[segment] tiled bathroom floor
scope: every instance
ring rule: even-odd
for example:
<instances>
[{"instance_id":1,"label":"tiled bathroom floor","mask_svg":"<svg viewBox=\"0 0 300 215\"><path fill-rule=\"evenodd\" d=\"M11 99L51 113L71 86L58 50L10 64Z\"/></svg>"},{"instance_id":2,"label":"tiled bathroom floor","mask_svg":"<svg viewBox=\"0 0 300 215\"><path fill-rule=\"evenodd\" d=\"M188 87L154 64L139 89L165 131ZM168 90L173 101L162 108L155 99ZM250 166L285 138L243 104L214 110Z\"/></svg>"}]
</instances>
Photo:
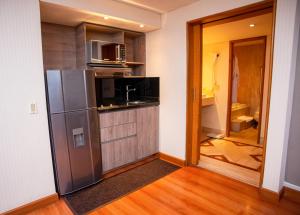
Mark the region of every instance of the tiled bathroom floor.
<instances>
[{"instance_id":1,"label":"tiled bathroom floor","mask_svg":"<svg viewBox=\"0 0 300 215\"><path fill-rule=\"evenodd\" d=\"M224 139L234 141L243 143L257 146L261 146L262 148L262 138L259 144L257 142L258 130L251 127L251 128L246 129L241 131L242 132L230 132L230 136L229 137L225 137Z\"/></svg>"},{"instance_id":2,"label":"tiled bathroom floor","mask_svg":"<svg viewBox=\"0 0 300 215\"><path fill-rule=\"evenodd\" d=\"M252 170L256 171L260 171L262 163L262 159L263 149L260 147L232 141L221 139L210 139L201 143L200 152L201 155L232 164Z\"/></svg>"},{"instance_id":3,"label":"tiled bathroom floor","mask_svg":"<svg viewBox=\"0 0 300 215\"><path fill-rule=\"evenodd\" d=\"M202 142L200 148L200 158L198 166L218 173L235 179L243 182L257 187L259 186L261 165L262 165L262 155L263 151L262 147L227 140L223 139L210 139Z\"/></svg>"}]
</instances>

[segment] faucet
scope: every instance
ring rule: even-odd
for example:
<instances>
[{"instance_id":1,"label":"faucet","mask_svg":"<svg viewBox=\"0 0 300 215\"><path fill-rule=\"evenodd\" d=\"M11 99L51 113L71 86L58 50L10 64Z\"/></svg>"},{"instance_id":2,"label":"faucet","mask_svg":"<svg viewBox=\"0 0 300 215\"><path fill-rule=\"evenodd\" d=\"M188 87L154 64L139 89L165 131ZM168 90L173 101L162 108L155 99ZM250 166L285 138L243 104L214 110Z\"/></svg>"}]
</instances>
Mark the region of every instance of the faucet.
<instances>
[{"instance_id":1,"label":"faucet","mask_svg":"<svg viewBox=\"0 0 300 215\"><path fill-rule=\"evenodd\" d=\"M133 89L128 88L132 85L126 85L126 102L129 102L129 94L131 91L135 91L137 89L135 88L131 88Z\"/></svg>"}]
</instances>

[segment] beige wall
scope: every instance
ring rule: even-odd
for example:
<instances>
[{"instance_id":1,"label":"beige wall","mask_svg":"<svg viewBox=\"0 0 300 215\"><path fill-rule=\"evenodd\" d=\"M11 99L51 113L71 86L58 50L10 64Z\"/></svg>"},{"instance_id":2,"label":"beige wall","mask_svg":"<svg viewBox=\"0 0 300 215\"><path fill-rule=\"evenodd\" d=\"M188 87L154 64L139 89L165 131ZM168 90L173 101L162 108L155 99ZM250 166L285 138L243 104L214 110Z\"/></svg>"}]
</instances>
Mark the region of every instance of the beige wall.
<instances>
[{"instance_id":1,"label":"beige wall","mask_svg":"<svg viewBox=\"0 0 300 215\"><path fill-rule=\"evenodd\" d=\"M228 90L229 64L229 41L227 42L218 43L210 44L205 44L203 47L203 88L213 89L213 85L212 73L215 68L215 78L217 85L214 90L215 98L215 105L204 107L202 110L202 126L205 127L225 131L226 127L227 107ZM217 52L219 56L214 66L215 56L214 56Z\"/></svg>"}]
</instances>

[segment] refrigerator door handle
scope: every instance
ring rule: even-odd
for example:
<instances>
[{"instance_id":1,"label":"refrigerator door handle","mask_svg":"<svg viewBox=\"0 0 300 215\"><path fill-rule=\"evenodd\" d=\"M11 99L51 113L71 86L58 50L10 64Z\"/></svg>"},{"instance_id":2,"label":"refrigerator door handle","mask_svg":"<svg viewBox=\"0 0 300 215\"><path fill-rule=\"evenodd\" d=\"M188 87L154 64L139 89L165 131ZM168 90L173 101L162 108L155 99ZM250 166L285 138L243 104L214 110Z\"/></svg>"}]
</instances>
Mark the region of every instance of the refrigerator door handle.
<instances>
[{"instance_id":1,"label":"refrigerator door handle","mask_svg":"<svg viewBox=\"0 0 300 215\"><path fill-rule=\"evenodd\" d=\"M84 131L82 127L80 128L78 128L72 129L73 138L73 142L74 148L76 148L84 146L85 144Z\"/></svg>"}]
</instances>

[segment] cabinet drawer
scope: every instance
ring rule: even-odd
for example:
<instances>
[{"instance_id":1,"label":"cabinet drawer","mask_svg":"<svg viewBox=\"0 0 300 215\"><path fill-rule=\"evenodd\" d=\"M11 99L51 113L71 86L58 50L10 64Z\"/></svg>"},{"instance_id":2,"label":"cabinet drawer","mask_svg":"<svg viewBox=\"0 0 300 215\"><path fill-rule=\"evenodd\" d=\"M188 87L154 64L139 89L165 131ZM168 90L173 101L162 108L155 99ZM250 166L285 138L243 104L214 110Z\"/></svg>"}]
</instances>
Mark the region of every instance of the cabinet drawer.
<instances>
[{"instance_id":1,"label":"cabinet drawer","mask_svg":"<svg viewBox=\"0 0 300 215\"><path fill-rule=\"evenodd\" d=\"M111 112L105 113L101 113L99 117L100 117L100 128L102 128L114 126L119 125L136 122L136 110L125 110L121 111Z\"/></svg>"},{"instance_id":2,"label":"cabinet drawer","mask_svg":"<svg viewBox=\"0 0 300 215\"><path fill-rule=\"evenodd\" d=\"M137 140L136 136L132 136L134 137L130 137L110 142L104 143L101 144L102 150L103 172L108 171L114 168L116 168L129 163L133 162L137 160Z\"/></svg>"},{"instance_id":3,"label":"cabinet drawer","mask_svg":"<svg viewBox=\"0 0 300 215\"><path fill-rule=\"evenodd\" d=\"M106 142L123 138L130 136L136 135L136 123L128 123L126 124L118 125L110 127L105 127L100 129L101 135L101 142Z\"/></svg>"}]
</instances>

